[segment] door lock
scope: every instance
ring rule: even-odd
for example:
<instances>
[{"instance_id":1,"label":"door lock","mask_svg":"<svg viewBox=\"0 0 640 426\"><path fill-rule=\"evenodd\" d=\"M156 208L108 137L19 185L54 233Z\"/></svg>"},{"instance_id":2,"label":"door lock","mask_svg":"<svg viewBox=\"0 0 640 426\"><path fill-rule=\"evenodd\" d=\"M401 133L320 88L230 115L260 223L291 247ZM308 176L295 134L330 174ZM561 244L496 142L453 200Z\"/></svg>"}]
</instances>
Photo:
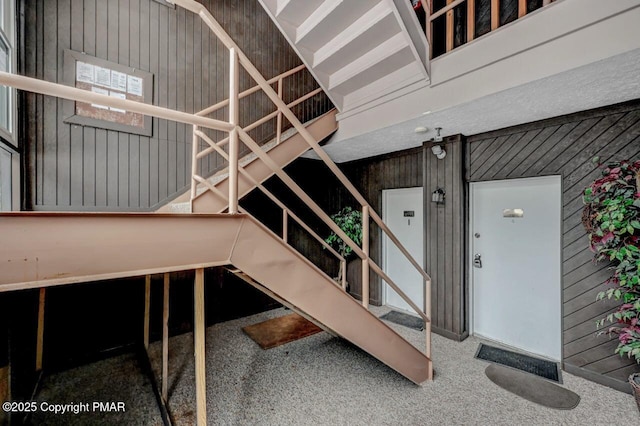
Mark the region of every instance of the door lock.
<instances>
[{"instance_id":1,"label":"door lock","mask_svg":"<svg viewBox=\"0 0 640 426\"><path fill-rule=\"evenodd\" d=\"M482 268L482 264L481 255L479 254L475 254L474 257L473 262L473 266L476 268Z\"/></svg>"}]
</instances>

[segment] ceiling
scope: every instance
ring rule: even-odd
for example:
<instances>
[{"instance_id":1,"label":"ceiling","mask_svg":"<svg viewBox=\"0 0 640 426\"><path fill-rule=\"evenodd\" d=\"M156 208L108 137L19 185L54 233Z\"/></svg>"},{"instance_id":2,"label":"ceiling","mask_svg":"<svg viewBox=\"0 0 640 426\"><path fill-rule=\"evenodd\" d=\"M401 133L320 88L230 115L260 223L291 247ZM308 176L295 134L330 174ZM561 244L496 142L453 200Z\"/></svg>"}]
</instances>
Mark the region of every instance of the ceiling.
<instances>
[{"instance_id":1,"label":"ceiling","mask_svg":"<svg viewBox=\"0 0 640 426\"><path fill-rule=\"evenodd\" d=\"M429 113L391 126L350 138L339 140L335 136L323 147L335 162L351 161L420 146L422 142L433 137L435 127L442 127L442 137L455 134L472 135L507 127L640 98L640 48L631 51L516 87L449 108ZM416 134L413 129L421 125L429 129L428 133ZM314 153L307 153L304 157L317 158Z\"/></svg>"}]
</instances>

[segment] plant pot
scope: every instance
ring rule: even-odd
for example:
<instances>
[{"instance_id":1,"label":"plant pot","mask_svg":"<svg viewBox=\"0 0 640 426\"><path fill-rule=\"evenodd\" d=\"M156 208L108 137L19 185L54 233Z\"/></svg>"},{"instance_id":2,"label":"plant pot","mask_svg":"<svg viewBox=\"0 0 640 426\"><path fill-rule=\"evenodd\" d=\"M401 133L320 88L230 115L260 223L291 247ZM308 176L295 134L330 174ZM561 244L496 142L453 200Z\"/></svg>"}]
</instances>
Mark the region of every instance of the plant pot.
<instances>
[{"instance_id":1,"label":"plant pot","mask_svg":"<svg viewBox=\"0 0 640 426\"><path fill-rule=\"evenodd\" d=\"M630 375L628 380L631 385L633 393L634 396L638 407L639 412L640 410L640 373L635 373L631 375Z\"/></svg>"}]
</instances>

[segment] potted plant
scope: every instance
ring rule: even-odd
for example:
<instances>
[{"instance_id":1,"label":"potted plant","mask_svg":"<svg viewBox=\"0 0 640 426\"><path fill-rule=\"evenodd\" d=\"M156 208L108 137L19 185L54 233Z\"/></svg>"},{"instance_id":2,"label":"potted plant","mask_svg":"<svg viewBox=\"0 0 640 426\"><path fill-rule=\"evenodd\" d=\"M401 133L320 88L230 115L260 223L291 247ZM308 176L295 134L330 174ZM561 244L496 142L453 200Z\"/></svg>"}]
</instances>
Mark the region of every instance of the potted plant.
<instances>
[{"instance_id":1,"label":"potted plant","mask_svg":"<svg viewBox=\"0 0 640 426\"><path fill-rule=\"evenodd\" d=\"M359 211L347 206L331 216L331 218L350 239L356 244L360 246L362 242L362 213ZM335 249L346 261L353 257L353 249L339 237L335 232L332 232L324 241ZM340 272L339 271L336 281L341 281Z\"/></svg>"},{"instance_id":2,"label":"potted plant","mask_svg":"<svg viewBox=\"0 0 640 426\"><path fill-rule=\"evenodd\" d=\"M619 342L615 352L621 355L635 360L640 363L640 177L640 161L621 161L609 164L603 167L602 177L596 180L584 190L583 198L585 205L583 213L583 223L589 235L590 247L594 253L595 261L611 261L613 274L606 284L610 288L599 293L597 299L613 299L622 303L617 310L597 322L598 329L606 323L613 324L603 332L617 335ZM636 392L636 397L640 406L640 396ZM634 392L640 391L640 387L634 387ZM630 382L635 379L632 374Z\"/></svg>"}]
</instances>

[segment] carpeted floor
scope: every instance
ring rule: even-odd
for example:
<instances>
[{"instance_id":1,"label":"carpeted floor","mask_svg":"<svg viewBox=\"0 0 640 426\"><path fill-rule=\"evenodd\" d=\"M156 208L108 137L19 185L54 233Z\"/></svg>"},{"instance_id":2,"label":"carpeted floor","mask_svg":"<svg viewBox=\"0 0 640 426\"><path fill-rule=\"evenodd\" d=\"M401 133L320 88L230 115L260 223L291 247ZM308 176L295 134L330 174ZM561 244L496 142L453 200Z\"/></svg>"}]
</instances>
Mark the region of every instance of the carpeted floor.
<instances>
[{"instance_id":1,"label":"carpeted floor","mask_svg":"<svg viewBox=\"0 0 640 426\"><path fill-rule=\"evenodd\" d=\"M543 407L516 396L493 384L483 373L488 363L474 358L480 340L472 337L460 343L433 335L433 356L437 374L434 382L416 386L367 354L324 332L266 351L262 350L241 331L242 327L291 312L279 309L269 312L216 325L207 329L207 365L208 423L212 425L420 425L578 425L639 424L640 418L633 397L563 372L564 386L580 395L581 401L576 409L563 411ZM194 423L195 404L192 336L188 334L170 339L169 406L177 425L190 425ZM124 424L160 424L160 416L153 402L150 386L144 386L132 375L128 380L137 393L123 390L127 382L115 384L94 383L91 393L107 400L116 398L127 399L127 406L138 408L111 420ZM113 368L114 363L132 363L131 359L120 357L47 378L46 392L38 397L62 401L80 400L87 390L73 386L81 379L75 376L87 375ZM419 347L424 347L424 333L390 323L392 327ZM160 371L161 344L157 341L150 349L154 369ZM87 424L68 417L64 424ZM373 308L379 316L385 309ZM117 375L112 381L128 379ZM145 410L139 408L140 404L148 404Z\"/></svg>"}]
</instances>

